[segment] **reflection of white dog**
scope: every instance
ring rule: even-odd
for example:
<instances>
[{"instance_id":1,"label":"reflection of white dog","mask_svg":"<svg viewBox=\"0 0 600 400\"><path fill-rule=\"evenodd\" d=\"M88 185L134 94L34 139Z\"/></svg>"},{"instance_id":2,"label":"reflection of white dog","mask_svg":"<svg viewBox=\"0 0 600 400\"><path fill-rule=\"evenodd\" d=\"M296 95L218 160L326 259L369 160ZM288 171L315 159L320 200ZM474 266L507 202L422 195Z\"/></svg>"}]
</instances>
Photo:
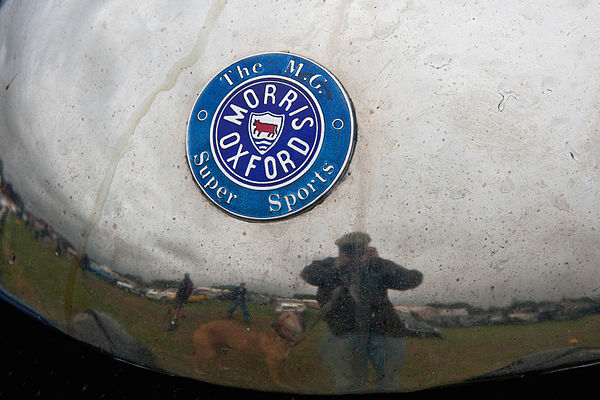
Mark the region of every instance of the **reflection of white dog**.
<instances>
[{"instance_id":1,"label":"reflection of white dog","mask_svg":"<svg viewBox=\"0 0 600 400\"><path fill-rule=\"evenodd\" d=\"M236 322L228 320L218 320L209 322L202 325L196 330L193 336L193 343L196 351L194 359L194 370L199 373L199 364L202 359L206 364L213 362L218 363L219 348L224 347L232 348L244 353L252 353L262 356L265 360L273 383L281 387L286 387L282 380L281 370L284 362L289 354L290 346L294 344L296 337L304 331L300 315L290 312L282 312L273 323L271 328L267 331L256 331ZM289 378L293 381L293 377L289 374Z\"/></svg>"}]
</instances>

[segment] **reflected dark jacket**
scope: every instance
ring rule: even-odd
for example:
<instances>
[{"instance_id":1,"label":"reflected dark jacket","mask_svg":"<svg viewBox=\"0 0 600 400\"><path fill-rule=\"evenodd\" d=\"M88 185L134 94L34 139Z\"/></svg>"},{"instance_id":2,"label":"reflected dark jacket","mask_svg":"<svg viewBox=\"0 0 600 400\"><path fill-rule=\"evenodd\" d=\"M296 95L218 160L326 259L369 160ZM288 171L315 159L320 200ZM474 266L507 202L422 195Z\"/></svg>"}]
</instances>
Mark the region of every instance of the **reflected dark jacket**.
<instances>
[{"instance_id":1,"label":"reflected dark jacket","mask_svg":"<svg viewBox=\"0 0 600 400\"><path fill-rule=\"evenodd\" d=\"M184 303L187 302L192 292L193 288L193 282L189 279L184 279L180 284L175 297L176 301Z\"/></svg>"},{"instance_id":2,"label":"reflected dark jacket","mask_svg":"<svg viewBox=\"0 0 600 400\"><path fill-rule=\"evenodd\" d=\"M332 334L339 336L343 336L352 332L365 331L369 333L397 337L406 336L406 331L404 325L396 313L387 295L387 289L406 290L418 286L422 281L423 277L421 272L404 268L391 261L380 258L371 259L367 262L356 264L348 268L343 274L335 265L336 257L313 262L301 271L301 277L309 284L318 286L317 295L317 300L324 314L322 316L327 323ZM359 304L355 303L345 282L358 282ZM334 290L340 286L338 295L334 296Z\"/></svg>"},{"instance_id":3,"label":"reflected dark jacket","mask_svg":"<svg viewBox=\"0 0 600 400\"><path fill-rule=\"evenodd\" d=\"M246 288L240 286L233 289L231 293L231 299L235 302L239 302L244 303L246 302L246 298L247 290Z\"/></svg>"}]
</instances>

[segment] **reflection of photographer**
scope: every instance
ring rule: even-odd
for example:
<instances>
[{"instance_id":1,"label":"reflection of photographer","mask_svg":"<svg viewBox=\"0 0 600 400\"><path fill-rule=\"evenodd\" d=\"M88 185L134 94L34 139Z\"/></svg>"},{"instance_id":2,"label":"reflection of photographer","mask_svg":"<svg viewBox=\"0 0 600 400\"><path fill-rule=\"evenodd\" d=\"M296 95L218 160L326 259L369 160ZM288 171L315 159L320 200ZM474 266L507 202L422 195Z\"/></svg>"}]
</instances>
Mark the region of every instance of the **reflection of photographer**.
<instances>
[{"instance_id":1,"label":"reflection of photographer","mask_svg":"<svg viewBox=\"0 0 600 400\"><path fill-rule=\"evenodd\" d=\"M393 389L397 388L405 352L405 344L402 338L405 334L404 325L394 311L393 306L387 296L387 289L406 290L418 286L422 280L422 275L419 271L406 269L392 262L379 257L376 248L367 246L371 239L367 233L353 232L343 236L335 242L339 251L339 257L315 261L301 272L301 277L310 284L318 286L317 299L321 307L321 314L328 325L330 332L323 341L319 349L320 354L326 364L334 371L336 390L343 391L359 390L365 386L368 376L368 363L370 362L375 370L378 389Z\"/></svg>"}]
</instances>

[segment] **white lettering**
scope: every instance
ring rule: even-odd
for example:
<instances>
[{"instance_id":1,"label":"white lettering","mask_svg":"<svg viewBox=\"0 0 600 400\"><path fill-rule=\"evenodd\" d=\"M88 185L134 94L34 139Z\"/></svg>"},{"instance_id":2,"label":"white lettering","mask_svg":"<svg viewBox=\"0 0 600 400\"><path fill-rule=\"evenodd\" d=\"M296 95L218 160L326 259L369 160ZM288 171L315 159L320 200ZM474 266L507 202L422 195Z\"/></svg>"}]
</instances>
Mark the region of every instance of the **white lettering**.
<instances>
[{"instance_id":1,"label":"white lettering","mask_svg":"<svg viewBox=\"0 0 600 400\"><path fill-rule=\"evenodd\" d=\"M233 169L236 169L239 158L249 154L249 151L242 151L243 147L243 146L241 143L235 155L230 157L225 161L229 162L233 161Z\"/></svg>"},{"instance_id":2,"label":"white lettering","mask_svg":"<svg viewBox=\"0 0 600 400\"><path fill-rule=\"evenodd\" d=\"M280 196L278 194L272 193L274 194L269 195L268 200L270 205L268 209L272 212L277 212L281 210L281 203L279 200ZM275 206L278 208L273 208L273 206Z\"/></svg>"},{"instance_id":3,"label":"white lettering","mask_svg":"<svg viewBox=\"0 0 600 400\"><path fill-rule=\"evenodd\" d=\"M227 192L227 191L224 187L220 187L216 192L216 194L217 198L222 199L224 198L224 196Z\"/></svg>"},{"instance_id":4,"label":"white lettering","mask_svg":"<svg viewBox=\"0 0 600 400\"><path fill-rule=\"evenodd\" d=\"M204 188L207 188L213 190L217 188L218 186L218 181L214 176L210 176L212 177L208 180L204 186ZM212 187L211 185L212 182Z\"/></svg>"},{"instance_id":5,"label":"white lettering","mask_svg":"<svg viewBox=\"0 0 600 400\"><path fill-rule=\"evenodd\" d=\"M211 174L211 171L209 170L207 165L206 165L201 169L200 168L199 173L202 178L205 179Z\"/></svg>"},{"instance_id":6,"label":"white lettering","mask_svg":"<svg viewBox=\"0 0 600 400\"><path fill-rule=\"evenodd\" d=\"M319 173L315 171L315 177L317 177L320 181L324 183L327 182L327 179L322 178L320 174L319 176Z\"/></svg>"},{"instance_id":7,"label":"white lettering","mask_svg":"<svg viewBox=\"0 0 600 400\"><path fill-rule=\"evenodd\" d=\"M271 99L271 104L275 104L276 100L275 98L276 86L272 84L268 84L265 86L264 101L263 99L264 104L268 104L267 98Z\"/></svg>"},{"instance_id":8,"label":"white lettering","mask_svg":"<svg viewBox=\"0 0 600 400\"><path fill-rule=\"evenodd\" d=\"M230 86L233 85L233 82L228 75L228 73L226 73L218 80L222 81L223 78L225 78L227 82L228 82ZM230 70L229 72L231 72Z\"/></svg>"},{"instance_id":9,"label":"white lettering","mask_svg":"<svg viewBox=\"0 0 600 400\"><path fill-rule=\"evenodd\" d=\"M252 70L255 74L259 74L257 73L262 72L262 69L263 67L261 63L257 63L253 65Z\"/></svg>"},{"instance_id":10,"label":"white lettering","mask_svg":"<svg viewBox=\"0 0 600 400\"><path fill-rule=\"evenodd\" d=\"M312 117L305 117L299 125L298 126L297 120L298 122L299 118L294 118L291 123L293 129L296 130L301 130L305 123L309 123L309 127L311 127L314 125L314 121Z\"/></svg>"},{"instance_id":11,"label":"white lettering","mask_svg":"<svg viewBox=\"0 0 600 400\"><path fill-rule=\"evenodd\" d=\"M267 177L267 178L272 179L276 177L277 175L277 167L275 158L271 156L267 156L269 157L266 157L264 163L265 169L265 173Z\"/></svg>"},{"instance_id":12,"label":"white lettering","mask_svg":"<svg viewBox=\"0 0 600 400\"><path fill-rule=\"evenodd\" d=\"M223 137L219 140L219 144L222 149L226 149L235 145L239 143L240 137L238 133L237 132L233 132Z\"/></svg>"},{"instance_id":13,"label":"white lettering","mask_svg":"<svg viewBox=\"0 0 600 400\"><path fill-rule=\"evenodd\" d=\"M309 193L310 194L306 188L300 188L298 191L298 198L300 198L301 200L305 200L309 197Z\"/></svg>"},{"instance_id":14,"label":"white lettering","mask_svg":"<svg viewBox=\"0 0 600 400\"><path fill-rule=\"evenodd\" d=\"M290 89L278 105L281 109L284 103L287 103L285 109L286 113L291 107L293 102L297 99L298 95L294 90Z\"/></svg>"},{"instance_id":15,"label":"white lettering","mask_svg":"<svg viewBox=\"0 0 600 400\"><path fill-rule=\"evenodd\" d=\"M283 201L286 206L287 210L286 212L291 212L298 203L298 200L304 201L309 199L312 193L318 192L315 186L318 186L319 181L325 184L328 180L322 176L316 171L314 171L315 176L319 180L312 179L303 187L302 187L295 193L287 194L283 196ZM270 212L278 212L282 210L282 203L280 194L276 193L271 193L268 198ZM332 165L325 163L321 169L329 175L331 175L336 168Z\"/></svg>"},{"instance_id":16,"label":"white lettering","mask_svg":"<svg viewBox=\"0 0 600 400\"><path fill-rule=\"evenodd\" d=\"M209 155L207 151L203 151L199 156L198 154L194 155L193 160L194 165L199 166L201 166L203 163L204 162L209 160ZM204 157L204 161L203 159Z\"/></svg>"},{"instance_id":17,"label":"white lettering","mask_svg":"<svg viewBox=\"0 0 600 400\"><path fill-rule=\"evenodd\" d=\"M291 161L289 153L285 150L279 151L276 155L285 173L289 172L287 165L291 165L292 169L295 169L296 167L292 160Z\"/></svg>"},{"instance_id":18,"label":"white lettering","mask_svg":"<svg viewBox=\"0 0 600 400\"><path fill-rule=\"evenodd\" d=\"M231 200L234 198L237 198L237 195L230 193L229 192L229 196L226 202L227 204L231 204Z\"/></svg>"},{"instance_id":19,"label":"white lettering","mask_svg":"<svg viewBox=\"0 0 600 400\"><path fill-rule=\"evenodd\" d=\"M248 89L244 92L243 96L245 100L248 107L253 109L257 107L259 104L259 100L256 94L253 89Z\"/></svg>"},{"instance_id":20,"label":"white lettering","mask_svg":"<svg viewBox=\"0 0 600 400\"><path fill-rule=\"evenodd\" d=\"M254 163L254 161L260 161L261 159L261 157L255 155L251 155L251 157L249 161L245 172L245 176L247 177L252 169L256 168L256 166Z\"/></svg>"},{"instance_id":21,"label":"white lettering","mask_svg":"<svg viewBox=\"0 0 600 400\"><path fill-rule=\"evenodd\" d=\"M295 75L297 78L304 64L303 63L299 63L298 66L298 68L295 72L295 62L294 60L290 60L284 72L287 73L289 68L289 73Z\"/></svg>"},{"instance_id":22,"label":"white lettering","mask_svg":"<svg viewBox=\"0 0 600 400\"><path fill-rule=\"evenodd\" d=\"M327 79L325 78L320 74L316 74L310 78L309 83L310 86L315 89L319 89L322 85L319 83L318 83L315 85L313 84L315 80L316 80L320 77L323 77L323 79L322 82L327 82Z\"/></svg>"},{"instance_id":23,"label":"white lettering","mask_svg":"<svg viewBox=\"0 0 600 400\"><path fill-rule=\"evenodd\" d=\"M228 192L226 188L222 186L219 187L219 183L217 179L213 176L211 176L211 172L208 168L208 165L204 165L198 172L199 177L205 180L210 176L210 178L202 185L204 189L211 190L216 190L215 194L218 199L224 199L226 194L228 194ZM193 159L193 163L197 166L201 166L205 162L209 160L209 154L207 151L203 151L200 155L196 154ZM231 200L237 198L237 195L229 192L229 196L226 202L230 204Z\"/></svg>"},{"instance_id":24,"label":"white lettering","mask_svg":"<svg viewBox=\"0 0 600 400\"><path fill-rule=\"evenodd\" d=\"M291 194L284 196L284 199L288 208L288 211L292 211L292 206L294 206L295 205L297 201L295 196L294 194Z\"/></svg>"},{"instance_id":25,"label":"white lettering","mask_svg":"<svg viewBox=\"0 0 600 400\"><path fill-rule=\"evenodd\" d=\"M296 137L291 137L287 144L287 145L294 150L295 150L301 154L304 155L308 154L310 147L307 143L300 139ZM298 147L301 146L303 147Z\"/></svg>"},{"instance_id":26,"label":"white lettering","mask_svg":"<svg viewBox=\"0 0 600 400\"><path fill-rule=\"evenodd\" d=\"M323 169L324 173L325 172L329 175L330 175L334 172L335 168L333 165L328 165L328 163L325 163L322 169Z\"/></svg>"},{"instance_id":27,"label":"white lettering","mask_svg":"<svg viewBox=\"0 0 600 400\"><path fill-rule=\"evenodd\" d=\"M233 104L231 104L231 108L235 113L235 115L232 115L224 116L224 119L239 126L243 122L241 121L244 117L245 116L243 114L248 112L248 110Z\"/></svg>"},{"instance_id":28,"label":"white lettering","mask_svg":"<svg viewBox=\"0 0 600 400\"><path fill-rule=\"evenodd\" d=\"M244 78L246 75L246 77L250 75L248 70L246 67L242 68L241 69L239 65L238 64L237 69L238 73L241 79L245 79ZM244 77L244 73L245 75Z\"/></svg>"}]
</instances>

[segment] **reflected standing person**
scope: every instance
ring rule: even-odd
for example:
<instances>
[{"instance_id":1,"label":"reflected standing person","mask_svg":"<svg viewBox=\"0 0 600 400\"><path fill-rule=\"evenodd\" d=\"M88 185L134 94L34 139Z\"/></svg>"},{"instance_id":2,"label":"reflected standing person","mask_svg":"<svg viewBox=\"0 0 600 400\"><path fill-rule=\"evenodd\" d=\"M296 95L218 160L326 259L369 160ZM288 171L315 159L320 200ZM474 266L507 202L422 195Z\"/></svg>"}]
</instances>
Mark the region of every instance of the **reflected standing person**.
<instances>
[{"instance_id":1,"label":"reflected standing person","mask_svg":"<svg viewBox=\"0 0 600 400\"><path fill-rule=\"evenodd\" d=\"M231 294L232 298L232 304L228 311L228 318L232 318L235 311L239 306L242 311L243 318L245 323L249 323L249 312L246 304L246 300L247 290L245 287L245 282L241 282L237 288L233 289Z\"/></svg>"},{"instance_id":2,"label":"reflected standing person","mask_svg":"<svg viewBox=\"0 0 600 400\"><path fill-rule=\"evenodd\" d=\"M387 295L387 289L406 290L419 286L423 278L421 271L409 270L390 261L379 257L376 248L367 246L371 240L368 234L360 232L353 232L344 235L335 242L338 248L338 256L316 261L302 269L301 276L307 283L318 287L317 297L321 310L321 315L329 327L329 331L319 347L319 353L326 365L333 370L335 378L335 390L342 392L351 392L363 389L368 382L369 362L375 370L376 390L392 390L397 389L406 352L406 347L403 338L406 334L405 326L396 313Z\"/></svg>"},{"instance_id":3,"label":"reflected standing person","mask_svg":"<svg viewBox=\"0 0 600 400\"><path fill-rule=\"evenodd\" d=\"M176 328L178 324L179 319L181 319L183 315L185 307L193 290L194 285L190 278L189 273L186 273L183 280L180 284L176 293L173 306L171 310L172 318L170 322L170 329L172 330Z\"/></svg>"}]
</instances>

